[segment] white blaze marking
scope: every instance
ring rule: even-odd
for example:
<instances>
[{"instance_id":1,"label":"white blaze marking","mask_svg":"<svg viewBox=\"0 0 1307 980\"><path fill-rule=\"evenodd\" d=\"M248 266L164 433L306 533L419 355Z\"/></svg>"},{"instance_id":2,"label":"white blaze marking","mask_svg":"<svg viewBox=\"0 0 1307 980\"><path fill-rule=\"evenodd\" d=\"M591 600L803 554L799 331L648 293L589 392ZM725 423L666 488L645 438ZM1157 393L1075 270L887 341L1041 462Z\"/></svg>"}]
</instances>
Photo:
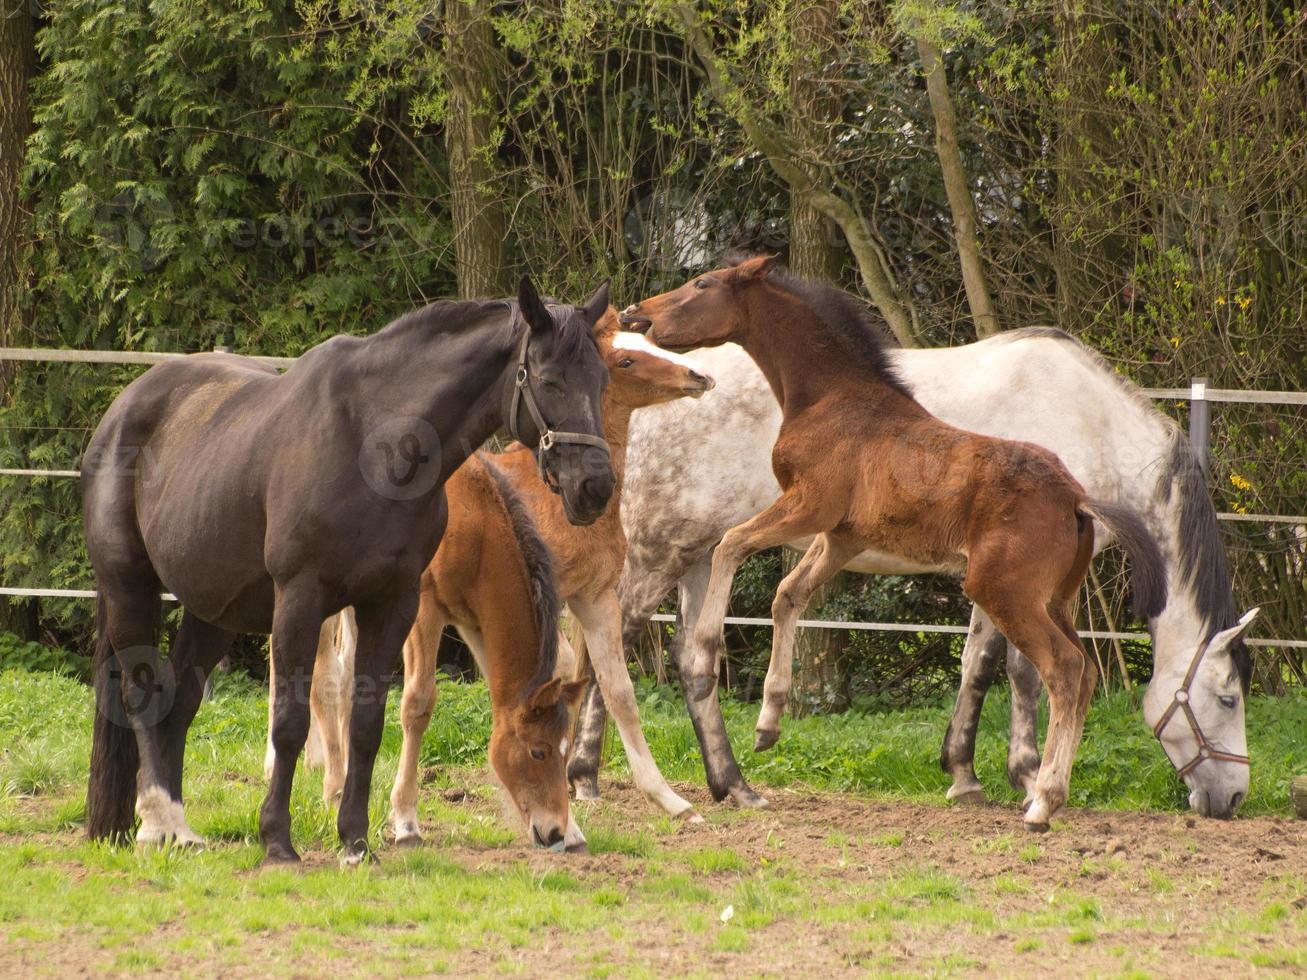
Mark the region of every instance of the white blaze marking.
<instances>
[{"instance_id":1,"label":"white blaze marking","mask_svg":"<svg viewBox=\"0 0 1307 980\"><path fill-rule=\"evenodd\" d=\"M613 345L615 349L624 350L641 351L687 369L693 370L702 375L708 374L700 364L688 357L656 346L643 335L632 332L620 331L614 336Z\"/></svg>"}]
</instances>

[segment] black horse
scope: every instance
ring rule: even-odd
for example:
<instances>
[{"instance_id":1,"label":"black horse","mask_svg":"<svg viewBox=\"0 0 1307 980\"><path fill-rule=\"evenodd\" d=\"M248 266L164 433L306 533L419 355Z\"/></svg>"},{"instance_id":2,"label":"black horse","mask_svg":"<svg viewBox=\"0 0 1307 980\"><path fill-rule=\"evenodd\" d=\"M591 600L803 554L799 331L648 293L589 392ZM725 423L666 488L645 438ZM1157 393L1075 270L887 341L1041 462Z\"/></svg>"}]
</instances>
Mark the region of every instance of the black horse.
<instances>
[{"instance_id":1,"label":"black horse","mask_svg":"<svg viewBox=\"0 0 1307 980\"><path fill-rule=\"evenodd\" d=\"M272 735L277 761L259 821L267 861L298 861L291 841L289 803L294 769L310 723L308 693L320 627L326 617L352 604L359 630L348 768L337 824L347 864L367 857L368 801L373 765L381 739L386 691L417 609L420 576L437 550L448 516L443 483L500 425L539 451L541 476L562 494L570 521L589 524L603 512L615 484L599 415L607 374L592 338L592 326L609 305L606 284L582 307L546 305L526 278L517 300L436 302L365 338L336 337L308 351L282 375L238 355L202 354L154 367L126 388L106 412L83 458L84 524L97 586L96 706L87 811L91 838L125 838L139 815L138 843L202 843L186 824L181 803L184 746L206 679L239 632L271 633L277 688ZM166 661L156 647L162 588L175 594L185 609ZM565 827L542 843L556 844Z\"/></svg>"}]
</instances>

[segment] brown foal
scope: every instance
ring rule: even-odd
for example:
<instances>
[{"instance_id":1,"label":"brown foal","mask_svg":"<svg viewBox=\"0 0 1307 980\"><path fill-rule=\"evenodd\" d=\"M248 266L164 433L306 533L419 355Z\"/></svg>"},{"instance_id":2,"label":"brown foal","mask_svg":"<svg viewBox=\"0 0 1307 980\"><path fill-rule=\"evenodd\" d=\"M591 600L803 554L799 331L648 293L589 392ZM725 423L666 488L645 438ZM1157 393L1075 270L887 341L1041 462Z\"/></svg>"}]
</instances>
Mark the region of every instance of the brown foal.
<instances>
[{"instance_id":1,"label":"brown foal","mask_svg":"<svg viewBox=\"0 0 1307 980\"><path fill-rule=\"evenodd\" d=\"M657 348L638 334L620 332L616 311L611 311L595 325L600 354L611 375L602 403L604 439L608 442L615 481L609 507L591 526L577 526L568 521L558 496L550 493L535 474L536 463L529 448L516 444L494 459L510 477L516 491L526 503L553 558L561 596L582 629L584 644L578 652L577 677L586 676L590 666L619 732L636 786L664 812L697 820L691 804L673 791L654 762L641 727L637 704L627 668L622 641L621 611L616 589L626 557L627 540L621 523L620 502L630 418L635 410L687 397L697 397L712 388L713 382L682 357ZM576 784L577 799L587 799L587 787Z\"/></svg>"},{"instance_id":2,"label":"brown foal","mask_svg":"<svg viewBox=\"0 0 1307 980\"><path fill-rule=\"evenodd\" d=\"M923 409L895 376L884 355L881 330L861 302L833 287L794 279L760 257L696 277L679 288L628 307L621 318L663 347L678 350L736 342L750 354L768 380L782 408L782 425L771 459L783 495L764 512L727 533L715 552L707 595L691 641L695 667L687 682L697 700L709 696L716 681L715 653L735 571L747 555L813 534L816 539L779 588L773 606L775 629L755 749L774 745L789 692L795 624L815 590L860 551L877 550L906 573L964 572L964 592L1035 665L1049 692L1050 719L1043 760L1024 818L1031 829L1044 829L1068 798L1069 777L1097 674L1075 631L1071 607L1092 555L1094 517L1113 530L1136 564L1136 602L1149 617L1164 605L1165 579L1159 550L1138 517L1122 508L1086 499L1083 489L1054 455L1034 445L975 435L941 422Z\"/></svg>"}]
</instances>

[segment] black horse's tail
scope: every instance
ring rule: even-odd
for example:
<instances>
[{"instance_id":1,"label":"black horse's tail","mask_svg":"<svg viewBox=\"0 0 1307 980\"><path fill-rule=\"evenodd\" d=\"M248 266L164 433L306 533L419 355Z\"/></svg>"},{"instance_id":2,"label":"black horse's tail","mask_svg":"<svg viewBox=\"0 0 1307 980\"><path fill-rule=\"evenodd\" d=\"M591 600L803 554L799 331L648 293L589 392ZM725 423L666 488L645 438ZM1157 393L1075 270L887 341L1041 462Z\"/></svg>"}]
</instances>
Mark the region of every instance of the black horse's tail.
<instances>
[{"instance_id":1,"label":"black horse's tail","mask_svg":"<svg viewBox=\"0 0 1307 980\"><path fill-rule=\"evenodd\" d=\"M122 702L121 673L109 637L105 603L102 597L97 600L96 639L93 662L95 703L86 814L88 836L92 839L123 840L133 828L137 773L139 766L137 744Z\"/></svg>"},{"instance_id":2,"label":"black horse's tail","mask_svg":"<svg viewBox=\"0 0 1307 980\"><path fill-rule=\"evenodd\" d=\"M1165 562L1159 546L1140 516L1128 507L1099 500L1082 500L1078 509L1103 524L1116 538L1126 552L1131 564L1134 611L1142 618L1151 618L1159 614L1167 603L1167 578Z\"/></svg>"}]
</instances>

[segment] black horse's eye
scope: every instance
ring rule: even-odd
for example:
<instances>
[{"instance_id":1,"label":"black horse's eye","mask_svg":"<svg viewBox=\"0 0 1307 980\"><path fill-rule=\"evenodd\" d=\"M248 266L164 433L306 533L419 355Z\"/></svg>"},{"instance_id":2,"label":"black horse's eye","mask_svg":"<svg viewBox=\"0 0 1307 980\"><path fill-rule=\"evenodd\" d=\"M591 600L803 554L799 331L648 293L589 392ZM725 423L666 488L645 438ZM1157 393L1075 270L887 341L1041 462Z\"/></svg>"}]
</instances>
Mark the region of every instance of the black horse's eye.
<instances>
[{"instance_id":1,"label":"black horse's eye","mask_svg":"<svg viewBox=\"0 0 1307 980\"><path fill-rule=\"evenodd\" d=\"M625 358L618 363L617 367L622 368L629 368L634 364L633 359L629 358Z\"/></svg>"},{"instance_id":2,"label":"black horse's eye","mask_svg":"<svg viewBox=\"0 0 1307 980\"><path fill-rule=\"evenodd\" d=\"M694 282L694 287L697 289L706 289L711 283L706 279L699 279Z\"/></svg>"},{"instance_id":3,"label":"black horse's eye","mask_svg":"<svg viewBox=\"0 0 1307 980\"><path fill-rule=\"evenodd\" d=\"M546 756L546 750L539 748L531 748L530 753L532 758L537 761L543 761Z\"/></svg>"},{"instance_id":4,"label":"black horse's eye","mask_svg":"<svg viewBox=\"0 0 1307 980\"><path fill-rule=\"evenodd\" d=\"M1238 696L1220 696L1218 700L1220 701L1221 705L1227 709L1234 709L1238 703Z\"/></svg>"}]
</instances>

